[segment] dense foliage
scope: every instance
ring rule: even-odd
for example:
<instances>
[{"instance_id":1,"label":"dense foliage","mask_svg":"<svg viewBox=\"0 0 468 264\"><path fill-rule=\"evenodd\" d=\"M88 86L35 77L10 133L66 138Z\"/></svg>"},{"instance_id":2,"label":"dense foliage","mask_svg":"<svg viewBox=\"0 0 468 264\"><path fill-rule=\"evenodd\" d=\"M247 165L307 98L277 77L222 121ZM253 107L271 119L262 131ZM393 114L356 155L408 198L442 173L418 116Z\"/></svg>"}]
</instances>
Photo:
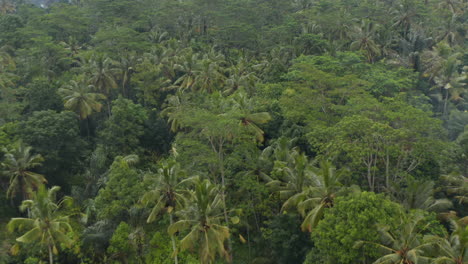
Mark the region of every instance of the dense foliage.
<instances>
[{"instance_id":1,"label":"dense foliage","mask_svg":"<svg viewBox=\"0 0 468 264\"><path fill-rule=\"evenodd\" d=\"M125 264L194 263L344 263L468 263L468 103L468 2L463 0L129 0L0 0L0 226L0 263L120 263Z\"/></svg>"}]
</instances>

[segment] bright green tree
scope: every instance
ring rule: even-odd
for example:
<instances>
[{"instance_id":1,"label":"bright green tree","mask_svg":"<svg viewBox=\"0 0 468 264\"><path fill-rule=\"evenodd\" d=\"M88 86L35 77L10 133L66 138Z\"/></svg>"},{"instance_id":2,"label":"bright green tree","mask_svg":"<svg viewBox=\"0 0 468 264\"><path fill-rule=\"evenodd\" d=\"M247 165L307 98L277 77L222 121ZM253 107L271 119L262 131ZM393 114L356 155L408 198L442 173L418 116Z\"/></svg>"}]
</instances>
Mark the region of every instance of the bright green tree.
<instances>
[{"instance_id":1,"label":"bright green tree","mask_svg":"<svg viewBox=\"0 0 468 264\"><path fill-rule=\"evenodd\" d=\"M434 264L462 264L468 262L468 221L467 217L459 219L451 218L449 221L451 226L450 227L452 233L446 237L434 236L430 236L425 238L426 243L434 243L438 249L437 254L433 261Z\"/></svg>"},{"instance_id":2,"label":"bright green tree","mask_svg":"<svg viewBox=\"0 0 468 264\"><path fill-rule=\"evenodd\" d=\"M130 207L139 201L141 191L143 190L142 181L141 183L142 177L135 168L131 167L138 162L138 157L135 155L130 155L125 157L119 156L116 157L109 170L107 176L108 179L105 183L105 187L99 190L99 192L95 199L95 205L98 219L110 219L119 223L128 216ZM119 199L115 199L115 197L119 197Z\"/></svg>"},{"instance_id":3,"label":"bright green tree","mask_svg":"<svg viewBox=\"0 0 468 264\"><path fill-rule=\"evenodd\" d=\"M141 199L141 202L147 206L151 204L154 205L147 219L148 224L155 221L160 213L164 212L169 215L170 225L174 224L174 214L185 206L186 199L185 195L187 191L185 184L190 178L188 179L185 171L180 168L180 165L173 160L169 160L163 162L155 175L148 175L149 180L153 182L152 189L145 193ZM174 255L174 262L177 264L178 262L175 237L171 234L171 239Z\"/></svg>"},{"instance_id":4,"label":"bright green tree","mask_svg":"<svg viewBox=\"0 0 468 264\"><path fill-rule=\"evenodd\" d=\"M38 244L39 246L47 248L49 256L49 263L53 264L54 260L53 254L58 255L58 247L70 248L73 244L73 240L71 236L73 230L70 224L69 215L62 214L61 209L71 202L71 198L66 197L57 202L56 199L56 194L61 187L55 186L48 190L42 185L32 197L32 200L24 200L21 206L21 210L30 209L30 217L26 218L12 218L8 224L8 231L13 232L14 230L25 231L24 234L16 239L17 242L26 244L31 243ZM19 246L15 245L13 251L19 251Z\"/></svg>"},{"instance_id":5,"label":"bright green tree","mask_svg":"<svg viewBox=\"0 0 468 264\"><path fill-rule=\"evenodd\" d=\"M370 192L363 192L346 196L336 198L334 206L326 210L324 217L318 224L312 236L318 255L322 259L327 259L336 263L355 263L367 260L377 259L379 255L378 247L370 245L365 245L361 248L355 248L355 242L361 240L378 243L379 239L378 225L387 225L393 228L398 225L402 210L398 204L394 203L387 199L382 195L377 195Z\"/></svg>"},{"instance_id":6,"label":"bright green tree","mask_svg":"<svg viewBox=\"0 0 468 264\"><path fill-rule=\"evenodd\" d=\"M402 215L400 227L394 228L385 225L377 227L382 239L378 242L358 241L355 246L358 248L365 244L369 244L374 245L384 250L387 254L379 258L372 263L376 264L382 264L386 263L391 264L398 264L402 263L411 264L428 262L429 258L426 254L425 250L429 250L434 243L430 240L425 241L423 235L429 233L434 223L428 220L422 211L414 211L406 215Z\"/></svg>"},{"instance_id":7,"label":"bright green tree","mask_svg":"<svg viewBox=\"0 0 468 264\"><path fill-rule=\"evenodd\" d=\"M4 160L1 165L4 169L3 174L10 178L7 193L7 197L14 198L18 193L22 193L22 199L25 200L31 197L31 194L42 185L47 182L44 176L30 170L42 165L44 158L39 154L35 154L31 153L32 148L30 146L26 146L23 142L18 142L16 147L9 150L4 148Z\"/></svg>"},{"instance_id":8,"label":"bright green tree","mask_svg":"<svg viewBox=\"0 0 468 264\"><path fill-rule=\"evenodd\" d=\"M72 81L68 84L59 89L59 93L62 95L64 103L65 109L71 110L78 114L81 120L87 119L93 112L100 112L102 105L99 101L107 98L102 94L93 92L93 86L87 85L81 82L77 81Z\"/></svg>"},{"instance_id":9,"label":"bright green tree","mask_svg":"<svg viewBox=\"0 0 468 264\"><path fill-rule=\"evenodd\" d=\"M183 251L189 249L197 249L200 262L206 264L213 263L217 255L226 258L228 261L230 258L229 253L224 244L230 235L229 228L222 224L223 220L223 202L220 193L219 187L206 180L198 180L195 184L195 189L190 192L189 202L186 207L178 212L180 220L169 226L168 231L170 235L187 230L189 231L180 241L180 249Z\"/></svg>"},{"instance_id":10,"label":"bright green tree","mask_svg":"<svg viewBox=\"0 0 468 264\"><path fill-rule=\"evenodd\" d=\"M145 132L145 123L148 118L148 112L143 106L134 103L130 100L121 97L113 101L112 106L112 116L107 120L105 122L102 130L98 132L100 141L107 150L111 157L114 157L118 155L127 155L141 152L140 140Z\"/></svg>"}]
</instances>

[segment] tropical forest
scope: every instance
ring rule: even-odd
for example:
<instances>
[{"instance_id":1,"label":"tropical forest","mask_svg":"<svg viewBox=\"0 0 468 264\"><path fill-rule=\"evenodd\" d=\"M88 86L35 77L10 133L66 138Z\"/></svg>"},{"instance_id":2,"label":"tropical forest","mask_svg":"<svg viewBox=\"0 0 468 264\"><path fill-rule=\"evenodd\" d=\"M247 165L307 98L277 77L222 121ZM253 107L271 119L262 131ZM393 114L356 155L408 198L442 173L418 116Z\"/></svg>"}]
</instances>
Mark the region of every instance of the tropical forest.
<instances>
[{"instance_id":1,"label":"tropical forest","mask_svg":"<svg viewBox=\"0 0 468 264\"><path fill-rule=\"evenodd\" d=\"M0 264L437 264L468 264L468 0L0 0Z\"/></svg>"}]
</instances>

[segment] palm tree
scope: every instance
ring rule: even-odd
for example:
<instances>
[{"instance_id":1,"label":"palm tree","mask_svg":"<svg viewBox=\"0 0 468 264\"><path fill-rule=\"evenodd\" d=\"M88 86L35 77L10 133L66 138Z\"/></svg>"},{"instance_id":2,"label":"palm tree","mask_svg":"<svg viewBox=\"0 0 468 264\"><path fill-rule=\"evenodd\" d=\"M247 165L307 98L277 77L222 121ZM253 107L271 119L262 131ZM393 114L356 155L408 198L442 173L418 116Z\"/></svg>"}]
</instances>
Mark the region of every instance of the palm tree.
<instances>
[{"instance_id":1,"label":"palm tree","mask_svg":"<svg viewBox=\"0 0 468 264\"><path fill-rule=\"evenodd\" d=\"M171 131L176 132L180 127L180 114L184 108L184 102L182 102L181 97L177 94L175 95L171 95L167 97L166 102L167 100L167 105L165 109L161 111L161 115L167 117L169 121L167 122L171 124Z\"/></svg>"},{"instance_id":2,"label":"palm tree","mask_svg":"<svg viewBox=\"0 0 468 264\"><path fill-rule=\"evenodd\" d=\"M194 82L192 88L197 91L208 92L210 93L215 91L219 88L221 88L223 83L226 78L222 72L222 66L221 66L224 62L224 57L220 54L218 54L213 51L212 52L205 54L201 60L197 63L196 68L194 72Z\"/></svg>"},{"instance_id":3,"label":"palm tree","mask_svg":"<svg viewBox=\"0 0 468 264\"><path fill-rule=\"evenodd\" d=\"M230 231L228 227L221 224L224 218L223 213L223 204L219 187L213 184L208 180L197 179L195 182L195 189L189 192L189 202L185 208L177 213L180 218L180 220L168 227L168 231L171 236L178 232L189 230L187 235L180 241L180 247L182 251L189 249L197 248L201 263L206 264L212 263L217 255L223 256L228 260L230 259L228 250L225 247L225 241L230 237ZM233 222L238 222L238 218L232 218Z\"/></svg>"},{"instance_id":4,"label":"palm tree","mask_svg":"<svg viewBox=\"0 0 468 264\"><path fill-rule=\"evenodd\" d=\"M381 257L374 262L374 264L415 264L421 261L427 261L429 258L425 256L425 250L433 246L435 242L429 241L423 241L423 232L427 231L432 223L427 223L423 214L419 211L414 211L414 212L402 217L402 226L392 231L388 226L379 227L379 231L381 235L381 244L367 241L359 241L355 244L357 248L365 244L370 244L378 247L390 253Z\"/></svg>"},{"instance_id":5,"label":"palm tree","mask_svg":"<svg viewBox=\"0 0 468 264\"><path fill-rule=\"evenodd\" d=\"M446 183L446 187L444 187L448 194L453 195L455 195L454 199L456 199L461 203L468 203L468 177L463 176L465 175L459 174L454 173L452 174L444 175L442 176L442 180Z\"/></svg>"},{"instance_id":6,"label":"palm tree","mask_svg":"<svg viewBox=\"0 0 468 264\"><path fill-rule=\"evenodd\" d=\"M192 89L192 88L195 83L195 69L197 65L198 59L199 61L198 54L196 53L190 52L183 56L182 57L182 61L183 62L174 64L174 69L175 69L183 74L173 83L182 91L184 91L188 89Z\"/></svg>"},{"instance_id":7,"label":"palm tree","mask_svg":"<svg viewBox=\"0 0 468 264\"><path fill-rule=\"evenodd\" d=\"M266 159L270 159L276 161L287 162L285 163L290 164L294 159L293 155L298 151L291 151L295 149L298 150L294 146L297 140L296 138L290 139L286 137L280 137L280 138L273 140L270 145L263 150L261 156Z\"/></svg>"},{"instance_id":8,"label":"palm tree","mask_svg":"<svg viewBox=\"0 0 468 264\"><path fill-rule=\"evenodd\" d=\"M153 189L145 193L140 201L147 206L150 204L155 204L147 219L147 223L153 222L161 212L165 211L169 216L171 226L174 222L174 212L184 207L186 190L184 184L191 179L187 179L185 171L181 170L180 165L173 160L163 162L156 175L150 175L151 179L154 180ZM171 234L171 240L174 253L174 262L177 264L178 262L175 238Z\"/></svg>"},{"instance_id":9,"label":"palm tree","mask_svg":"<svg viewBox=\"0 0 468 264\"><path fill-rule=\"evenodd\" d=\"M225 89L224 93L228 94L232 94L238 90L242 90L246 92L251 92L254 87L256 82L259 80L255 74L255 73L251 71L248 67L249 63L245 57L240 57L236 65L231 66L228 70L229 72L229 76L225 83Z\"/></svg>"},{"instance_id":10,"label":"palm tree","mask_svg":"<svg viewBox=\"0 0 468 264\"><path fill-rule=\"evenodd\" d=\"M73 36L69 36L67 41L64 41L60 42L60 45L70 52L70 56L74 58L75 57L79 54L80 50L84 49L83 48L83 45L74 37Z\"/></svg>"},{"instance_id":11,"label":"palm tree","mask_svg":"<svg viewBox=\"0 0 468 264\"><path fill-rule=\"evenodd\" d=\"M267 186L278 192L281 199L286 200L283 205L282 210L295 206L305 190L313 183L315 177L312 164L304 153L300 153L297 149L292 149L291 154L292 159L291 164L280 161L276 161L274 171L275 173L280 175L279 178L275 180L271 179L267 179Z\"/></svg>"},{"instance_id":12,"label":"palm tree","mask_svg":"<svg viewBox=\"0 0 468 264\"><path fill-rule=\"evenodd\" d=\"M41 165L44 160L40 154L32 154L31 151L32 148L23 144L22 142L18 142L16 147L10 150L6 149L2 150L6 153L4 156L4 161L1 166L5 169L2 173L10 177L9 186L7 192L7 197L12 198L16 196L20 191L24 200L30 197L31 192L47 182L44 176L30 170Z\"/></svg>"},{"instance_id":13,"label":"palm tree","mask_svg":"<svg viewBox=\"0 0 468 264\"><path fill-rule=\"evenodd\" d=\"M18 76L10 72L15 71L16 67L13 57L10 54L13 48L7 45L5 45L0 48L0 97L5 99L7 89L14 87L16 79L18 79Z\"/></svg>"},{"instance_id":14,"label":"palm tree","mask_svg":"<svg viewBox=\"0 0 468 264\"><path fill-rule=\"evenodd\" d=\"M354 40L349 47L354 50L362 50L365 54L368 62L373 62L377 57L381 55L380 45L376 43L375 37L377 33L376 32L377 25L370 21L362 20L360 26L354 26Z\"/></svg>"},{"instance_id":15,"label":"palm tree","mask_svg":"<svg viewBox=\"0 0 468 264\"><path fill-rule=\"evenodd\" d=\"M427 65L423 75L429 78L433 85L432 89L439 89L441 93L440 98L443 102L443 113L444 115L448 114L447 108L449 100L456 102L459 102L463 100L463 95L466 91L463 82L464 77L458 72L461 61L459 60L460 54L452 52L452 50L446 42L441 42L435 47L431 51L427 51L423 54L424 64Z\"/></svg>"},{"instance_id":16,"label":"palm tree","mask_svg":"<svg viewBox=\"0 0 468 264\"><path fill-rule=\"evenodd\" d=\"M111 59L107 57L101 56L95 56L89 60L82 66L83 70L89 77L89 82L99 91L107 97L107 105L108 115L111 115L110 107L111 93L111 89L114 89L118 87L116 80L117 69L115 67L115 62Z\"/></svg>"},{"instance_id":17,"label":"palm tree","mask_svg":"<svg viewBox=\"0 0 468 264\"><path fill-rule=\"evenodd\" d=\"M247 94L240 92L232 99L233 107L231 108L238 111L240 123L243 126L253 131L255 134L258 141L263 142L264 140L264 134L263 130L258 127L259 124L264 124L271 120L271 115L267 112L255 112L254 105L252 98L248 98Z\"/></svg>"},{"instance_id":18,"label":"palm tree","mask_svg":"<svg viewBox=\"0 0 468 264\"><path fill-rule=\"evenodd\" d=\"M393 27L399 28L400 34L405 39L409 33L413 28L413 21L419 16L415 6L415 2L411 1L404 1L400 4L394 5L394 10L391 12L394 16Z\"/></svg>"},{"instance_id":19,"label":"palm tree","mask_svg":"<svg viewBox=\"0 0 468 264\"><path fill-rule=\"evenodd\" d=\"M447 107L449 99L456 102L463 100L463 94L465 90L462 83L461 84L462 79L459 75L458 70L458 66L460 65L460 61L458 59L458 54L453 54L444 61L440 70L434 77L435 89L439 89L444 92L444 98L443 115L447 114Z\"/></svg>"},{"instance_id":20,"label":"palm tree","mask_svg":"<svg viewBox=\"0 0 468 264\"><path fill-rule=\"evenodd\" d=\"M87 119L93 112L101 112L102 104L98 100L107 98L103 94L97 93L92 92L93 86L91 85L87 85L80 81L76 81L72 80L68 85L66 85L59 89L59 92L62 96L64 101L64 105L66 109L72 110L78 114L81 120Z\"/></svg>"},{"instance_id":21,"label":"palm tree","mask_svg":"<svg viewBox=\"0 0 468 264\"><path fill-rule=\"evenodd\" d=\"M437 264L462 264L468 262L468 229L467 227L468 221L467 217L457 220L453 218L449 219L451 226L452 232L449 237L443 238L436 236L430 236L426 238L426 241L430 242L435 244L438 250L437 252L437 256L432 263Z\"/></svg>"},{"instance_id":22,"label":"palm tree","mask_svg":"<svg viewBox=\"0 0 468 264\"><path fill-rule=\"evenodd\" d=\"M408 210L414 209L418 209L435 212L441 212L453 206L450 200L446 199L434 199L434 182L428 181L408 180L407 186L405 189L395 190L396 200L401 204Z\"/></svg>"},{"instance_id":23,"label":"palm tree","mask_svg":"<svg viewBox=\"0 0 468 264\"><path fill-rule=\"evenodd\" d=\"M137 56L133 54L127 54L127 55L120 57L119 61L116 62L116 70L119 74L119 78L121 83L122 93L123 96L128 98L130 95L128 89L132 75L135 71L135 66L137 63Z\"/></svg>"},{"instance_id":24,"label":"palm tree","mask_svg":"<svg viewBox=\"0 0 468 264\"><path fill-rule=\"evenodd\" d=\"M318 223L323 217L325 209L333 207L335 198L346 190L339 181L345 170L338 170L328 161L322 161L319 168L314 169L315 171L312 186L308 187L302 194L297 197L296 205L300 214L304 217L303 223L301 225L302 230L312 232L312 229L316 227ZM356 187L351 190L356 191Z\"/></svg>"},{"instance_id":25,"label":"palm tree","mask_svg":"<svg viewBox=\"0 0 468 264\"><path fill-rule=\"evenodd\" d=\"M60 210L64 204L72 200L68 196L56 203L56 194L61 187L55 186L48 190L42 185L34 195L32 200L24 200L20 208L22 210L29 209L31 213L30 218L12 218L7 226L9 231L12 232L16 230L26 232L15 240L18 242L27 244L32 243L36 243L43 247L47 247L49 255L49 263L53 264L53 254L58 254L57 246L62 245L70 248L73 244L73 240L66 235L73 231L69 221L69 216L61 214ZM19 246L17 244L14 249L17 250Z\"/></svg>"}]
</instances>

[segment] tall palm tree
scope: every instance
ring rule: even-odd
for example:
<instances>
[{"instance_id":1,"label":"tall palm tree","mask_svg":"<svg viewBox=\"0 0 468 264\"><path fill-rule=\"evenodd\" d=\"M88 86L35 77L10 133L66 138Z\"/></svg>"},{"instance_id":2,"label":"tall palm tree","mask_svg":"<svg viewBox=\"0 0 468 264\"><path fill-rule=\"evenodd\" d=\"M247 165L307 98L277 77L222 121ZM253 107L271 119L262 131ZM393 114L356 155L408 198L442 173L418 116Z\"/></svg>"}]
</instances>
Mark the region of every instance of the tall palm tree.
<instances>
[{"instance_id":1,"label":"tall palm tree","mask_svg":"<svg viewBox=\"0 0 468 264\"><path fill-rule=\"evenodd\" d=\"M263 142L264 140L264 131L257 126L260 124L264 124L271 120L271 115L267 112L255 112L253 99L249 97L244 92L238 92L232 100L233 107L230 108L237 110L239 116L240 124L245 127L253 131L255 134L258 141Z\"/></svg>"},{"instance_id":2,"label":"tall palm tree","mask_svg":"<svg viewBox=\"0 0 468 264\"><path fill-rule=\"evenodd\" d=\"M423 214L419 211L414 211L414 212L402 217L402 226L392 231L388 226L379 227L379 231L381 235L381 243L377 243L365 241L359 241L356 243L356 247L360 247L364 244L369 244L374 245L388 252L389 254L383 256L376 260L373 264L415 264L429 259L424 251L433 246L435 242L429 241L423 241L423 232L427 231L432 223L427 223Z\"/></svg>"},{"instance_id":3,"label":"tall palm tree","mask_svg":"<svg viewBox=\"0 0 468 264\"><path fill-rule=\"evenodd\" d=\"M303 223L301 225L302 230L312 232L312 229L316 227L319 222L323 217L325 209L333 207L335 198L349 189L344 188L339 181L345 170L338 170L328 161L322 161L319 168L315 168L314 178L311 186L306 189L302 194L297 197L296 205L300 214L304 217ZM350 190L355 191L359 189L357 187Z\"/></svg>"},{"instance_id":4,"label":"tall palm tree","mask_svg":"<svg viewBox=\"0 0 468 264\"><path fill-rule=\"evenodd\" d=\"M304 153L300 153L297 149L293 149L291 154L292 158L291 164L279 161L275 162L274 172L279 175L278 179L267 179L267 186L278 192L281 199L285 200L282 210L289 208L296 205L299 197L302 197L304 191L313 183L315 175L312 164Z\"/></svg>"},{"instance_id":5,"label":"tall palm tree","mask_svg":"<svg viewBox=\"0 0 468 264\"><path fill-rule=\"evenodd\" d=\"M7 45L3 45L5 46L0 47L0 97L5 99L7 89L14 87L16 79L19 79L18 76L12 73L16 68L16 66L13 58L11 55L12 47Z\"/></svg>"},{"instance_id":6,"label":"tall palm tree","mask_svg":"<svg viewBox=\"0 0 468 264\"><path fill-rule=\"evenodd\" d=\"M15 240L18 242L27 244L32 243L39 244L39 246L47 248L49 255L49 263L53 264L53 255L58 253L58 248L60 244L70 248L73 244L73 240L66 235L73 231L69 221L69 216L61 214L60 209L72 199L67 197L56 203L56 194L61 187L55 186L48 190L42 185L34 195L32 200L24 200L21 206L21 210L29 209L31 213L29 218L12 218L7 226L10 232L17 230L26 232ZM15 245L16 251L19 246Z\"/></svg>"},{"instance_id":7,"label":"tall palm tree","mask_svg":"<svg viewBox=\"0 0 468 264\"><path fill-rule=\"evenodd\" d=\"M460 204L461 203L468 203L468 177L465 176L461 174L457 174L456 173L452 174L444 175L440 178L446 183L446 187L443 187L447 193L451 195L455 195L454 198L458 200Z\"/></svg>"},{"instance_id":8,"label":"tall palm tree","mask_svg":"<svg viewBox=\"0 0 468 264\"><path fill-rule=\"evenodd\" d=\"M16 147L10 150L6 149L2 150L6 153L4 156L4 162L1 164L4 169L3 174L10 177L8 190L7 191L7 197L14 198L19 193L21 193L23 200L29 199L32 192L43 184L47 182L44 176L40 174L31 171L31 169L41 166L44 160L40 154L32 154L31 152L32 148L23 144L22 142L18 142Z\"/></svg>"},{"instance_id":9,"label":"tall palm tree","mask_svg":"<svg viewBox=\"0 0 468 264\"><path fill-rule=\"evenodd\" d=\"M192 88L195 83L195 72L199 58L197 53L189 52L181 57L184 59L182 59L180 63L174 63L174 67L177 71L183 74L173 83L182 91L184 91Z\"/></svg>"},{"instance_id":10,"label":"tall palm tree","mask_svg":"<svg viewBox=\"0 0 468 264\"><path fill-rule=\"evenodd\" d=\"M223 71L222 66L224 62L224 58L222 55L211 52L212 53L205 54L202 59L198 62L196 67L194 81L192 88L197 91L206 92L213 92L222 87L223 83L226 78L222 71Z\"/></svg>"},{"instance_id":11,"label":"tall palm tree","mask_svg":"<svg viewBox=\"0 0 468 264\"><path fill-rule=\"evenodd\" d=\"M360 26L354 26L354 40L349 47L354 50L360 50L364 52L366 56L368 62L372 62L381 55L380 45L376 41L377 29L377 25L370 21L366 20L362 20Z\"/></svg>"},{"instance_id":12,"label":"tall palm tree","mask_svg":"<svg viewBox=\"0 0 468 264\"><path fill-rule=\"evenodd\" d=\"M203 180L199 179L195 183L195 189L190 191L189 202L185 208L177 213L180 218L180 220L169 226L168 231L170 235L187 230L189 231L180 242L181 251L194 248L198 249L199 258L202 264L212 264L218 254L228 260L230 259L228 250L225 247L225 241L230 237L230 229L222 224L224 218L223 213L223 204L220 192L219 187L213 184L208 179ZM237 218L232 222L238 222Z\"/></svg>"},{"instance_id":13,"label":"tall palm tree","mask_svg":"<svg viewBox=\"0 0 468 264\"><path fill-rule=\"evenodd\" d=\"M134 54L127 54L127 55L120 57L118 61L116 63L116 69L115 69L118 74L121 85L122 90L122 94L123 96L128 98L130 95L129 87L132 75L135 71L135 67L137 63L137 56Z\"/></svg>"},{"instance_id":14,"label":"tall palm tree","mask_svg":"<svg viewBox=\"0 0 468 264\"><path fill-rule=\"evenodd\" d=\"M180 127L180 114L184 109L184 103L181 98L182 97L178 94L174 95L172 95L168 96L166 100L167 102L167 106L161 111L161 115L167 117L169 121L167 122L171 124L171 131L176 132Z\"/></svg>"},{"instance_id":15,"label":"tall palm tree","mask_svg":"<svg viewBox=\"0 0 468 264\"><path fill-rule=\"evenodd\" d=\"M398 190L395 192L396 196L396 200L402 204L405 208L409 210L414 209L418 209L435 212L441 212L450 208L452 205L451 201L447 199L434 199L434 182L430 181L426 181L408 180L407 188Z\"/></svg>"},{"instance_id":16,"label":"tall palm tree","mask_svg":"<svg viewBox=\"0 0 468 264\"><path fill-rule=\"evenodd\" d=\"M463 101L463 96L466 92L466 88L463 82L464 78L458 71L461 63L459 59L460 55L459 53L454 53L447 43L440 43L430 51L426 51L423 55L426 66L426 68L423 75L429 78L433 85L432 89L436 89L440 90L440 97L443 102L443 113L444 115L448 114L447 108L449 100L456 102Z\"/></svg>"},{"instance_id":17,"label":"tall palm tree","mask_svg":"<svg viewBox=\"0 0 468 264\"><path fill-rule=\"evenodd\" d=\"M101 112L102 104L98 100L107 98L103 94L92 92L94 86L88 85L82 82L72 80L68 85L64 85L59 91L63 98L65 108L73 111L77 113L81 120L87 119L93 112Z\"/></svg>"},{"instance_id":18,"label":"tall palm tree","mask_svg":"<svg viewBox=\"0 0 468 264\"><path fill-rule=\"evenodd\" d=\"M224 93L228 94L232 94L238 90L242 90L246 92L251 92L254 87L256 82L259 80L255 73L248 68L249 63L245 57L240 57L236 65L232 65L228 70L229 72L229 76L225 83L225 89Z\"/></svg>"},{"instance_id":19,"label":"tall palm tree","mask_svg":"<svg viewBox=\"0 0 468 264\"><path fill-rule=\"evenodd\" d=\"M280 138L273 140L270 145L263 150L261 156L266 159L272 159L270 160L285 162L289 164L294 161L294 156L297 151L292 151L296 149L294 146L297 140L296 138L290 139L286 137L280 137Z\"/></svg>"},{"instance_id":20,"label":"tall palm tree","mask_svg":"<svg viewBox=\"0 0 468 264\"><path fill-rule=\"evenodd\" d=\"M443 108L443 115L448 114L447 109L449 99L456 102L463 100L463 95L465 92L465 88L461 80L463 80L458 72L458 68L461 62L458 59L459 54L456 53L451 55L446 59L442 63L440 68L434 76L433 81L434 81L434 85L433 89L440 89L443 94L444 101Z\"/></svg>"},{"instance_id":21,"label":"tall palm tree","mask_svg":"<svg viewBox=\"0 0 468 264\"><path fill-rule=\"evenodd\" d=\"M465 219L450 219L451 226L452 232L449 237L443 238L435 236L431 236L425 239L429 242L435 243L438 249L438 256L434 259L432 263L437 264L459 264L468 263L468 220L465 216Z\"/></svg>"},{"instance_id":22,"label":"tall palm tree","mask_svg":"<svg viewBox=\"0 0 468 264\"><path fill-rule=\"evenodd\" d=\"M82 69L85 74L89 77L89 81L98 91L106 96L107 100L108 115L111 115L110 107L111 95L111 89L117 89L118 85L116 80L117 70L115 67L115 63L110 57L106 57L102 56L95 56L90 59L83 64Z\"/></svg>"},{"instance_id":23,"label":"tall palm tree","mask_svg":"<svg viewBox=\"0 0 468 264\"><path fill-rule=\"evenodd\" d=\"M148 223L154 222L161 212L166 212L169 216L171 226L174 222L174 213L180 209L182 209L185 203L185 199L186 189L183 185L191 179L187 179L185 171L181 170L180 165L173 160L162 162L162 165L157 174L148 176L154 181L153 189L145 193L140 201L147 206L151 204L154 205L147 219ZM171 234L171 240L174 253L174 263L178 263L176 244L174 236Z\"/></svg>"}]
</instances>

